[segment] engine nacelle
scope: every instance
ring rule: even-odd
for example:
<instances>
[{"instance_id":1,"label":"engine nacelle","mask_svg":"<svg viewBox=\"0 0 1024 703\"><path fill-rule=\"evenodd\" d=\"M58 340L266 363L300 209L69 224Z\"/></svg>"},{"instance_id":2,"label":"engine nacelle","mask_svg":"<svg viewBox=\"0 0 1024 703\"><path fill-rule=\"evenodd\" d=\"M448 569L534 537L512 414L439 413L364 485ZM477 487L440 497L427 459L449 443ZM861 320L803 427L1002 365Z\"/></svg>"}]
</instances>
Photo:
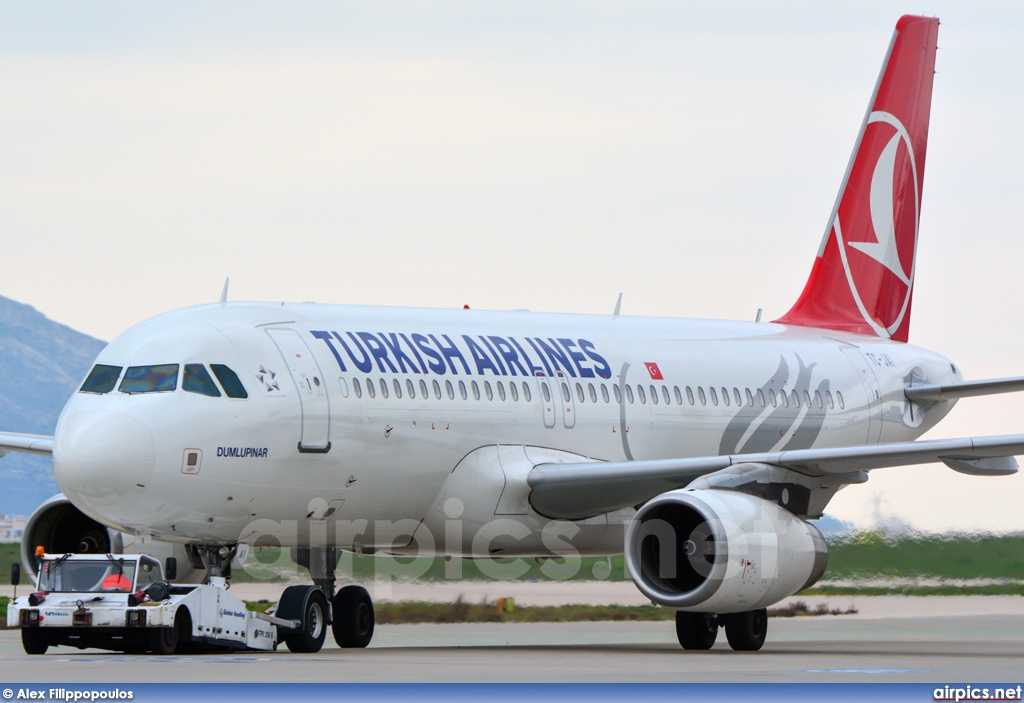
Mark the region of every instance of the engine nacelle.
<instances>
[{"instance_id":1,"label":"engine nacelle","mask_svg":"<svg viewBox=\"0 0 1024 703\"><path fill-rule=\"evenodd\" d=\"M86 515L76 507L61 493L49 499L39 506L26 522L21 543L21 560L26 573L34 579L36 570L35 548L42 546L47 553L146 554L163 562L168 557L175 557L177 561L177 581L186 582L195 577L195 570L191 567L183 545L156 541L128 534L109 528Z\"/></svg>"},{"instance_id":2,"label":"engine nacelle","mask_svg":"<svg viewBox=\"0 0 1024 703\"><path fill-rule=\"evenodd\" d=\"M705 489L682 489L662 494L642 506L627 527L625 549L626 566L636 586L655 603L680 610L721 613L748 611L768 606L814 584L822 576L827 564L827 545L818 529L772 502L737 491Z\"/></svg>"}]
</instances>

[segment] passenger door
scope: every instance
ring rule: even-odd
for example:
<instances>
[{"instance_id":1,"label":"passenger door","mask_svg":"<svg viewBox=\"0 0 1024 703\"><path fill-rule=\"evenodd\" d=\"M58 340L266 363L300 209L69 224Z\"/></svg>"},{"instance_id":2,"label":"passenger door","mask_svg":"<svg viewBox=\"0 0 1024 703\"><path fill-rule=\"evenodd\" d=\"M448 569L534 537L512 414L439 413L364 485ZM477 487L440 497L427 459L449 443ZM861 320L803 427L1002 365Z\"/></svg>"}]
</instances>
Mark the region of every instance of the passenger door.
<instances>
[{"instance_id":1,"label":"passenger door","mask_svg":"<svg viewBox=\"0 0 1024 703\"><path fill-rule=\"evenodd\" d=\"M329 438L330 418L329 403L325 380L319 367L308 346L296 331L291 329L268 329L267 332L281 353L297 389L302 414L301 435L298 444L299 452L324 453L329 452L331 445Z\"/></svg>"},{"instance_id":2,"label":"passenger door","mask_svg":"<svg viewBox=\"0 0 1024 703\"><path fill-rule=\"evenodd\" d=\"M881 403L879 384L871 365L860 351L854 347L842 347L843 352L854 367L865 391L867 402L866 408L868 415L868 424L867 443L879 443L882 428Z\"/></svg>"}]
</instances>

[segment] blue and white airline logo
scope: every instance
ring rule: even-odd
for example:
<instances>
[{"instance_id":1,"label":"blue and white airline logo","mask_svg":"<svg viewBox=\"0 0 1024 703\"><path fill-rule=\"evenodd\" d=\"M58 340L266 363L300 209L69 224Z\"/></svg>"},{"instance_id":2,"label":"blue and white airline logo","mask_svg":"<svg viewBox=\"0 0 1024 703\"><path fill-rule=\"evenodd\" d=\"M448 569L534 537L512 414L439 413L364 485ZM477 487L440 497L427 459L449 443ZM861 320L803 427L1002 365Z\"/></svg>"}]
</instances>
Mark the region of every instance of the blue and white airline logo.
<instances>
[{"instance_id":1,"label":"blue and white airline logo","mask_svg":"<svg viewBox=\"0 0 1024 703\"><path fill-rule=\"evenodd\" d=\"M382 373L395 373L512 376L567 376L583 378L611 378L611 367L592 342L581 338L504 337L496 335L461 335L454 339L448 334L387 333L311 330L311 334L325 343L343 372L347 372L349 365L364 373L370 373L375 369Z\"/></svg>"}]
</instances>

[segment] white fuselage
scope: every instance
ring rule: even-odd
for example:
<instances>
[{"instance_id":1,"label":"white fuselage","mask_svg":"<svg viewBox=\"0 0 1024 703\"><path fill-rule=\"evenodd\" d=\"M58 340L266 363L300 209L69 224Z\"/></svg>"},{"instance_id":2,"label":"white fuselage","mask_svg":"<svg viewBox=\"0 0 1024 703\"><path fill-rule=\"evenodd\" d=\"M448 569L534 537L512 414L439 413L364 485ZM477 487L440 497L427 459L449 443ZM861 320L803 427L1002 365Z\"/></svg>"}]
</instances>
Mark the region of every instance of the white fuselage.
<instances>
[{"instance_id":1,"label":"white fuselage","mask_svg":"<svg viewBox=\"0 0 1024 703\"><path fill-rule=\"evenodd\" d=\"M65 406L54 437L54 472L61 489L85 513L114 528L167 540L218 543L249 541L269 523L294 526L284 543L399 548L411 540L378 536L383 522L423 525L453 496L479 521L507 513L536 533L548 522L524 506L498 509L503 490L524 490L524 474L495 458L497 485L456 479L456 467L475 450L492 446L515 447L541 464L549 449L609 461L716 455L913 440L942 419L953 403L911 408L902 392L911 382L945 383L961 379L958 369L945 357L910 345L838 332L772 324L650 318L293 304L229 303L186 309L155 317L128 330L104 349L96 363L120 367L166 364L224 364L238 373L248 398L211 397L182 389L147 393L76 393ZM592 554L621 551L625 513L587 520L573 547ZM510 540L503 554L544 552L535 539ZM433 552L445 551L445 530L430 527Z\"/></svg>"}]
</instances>

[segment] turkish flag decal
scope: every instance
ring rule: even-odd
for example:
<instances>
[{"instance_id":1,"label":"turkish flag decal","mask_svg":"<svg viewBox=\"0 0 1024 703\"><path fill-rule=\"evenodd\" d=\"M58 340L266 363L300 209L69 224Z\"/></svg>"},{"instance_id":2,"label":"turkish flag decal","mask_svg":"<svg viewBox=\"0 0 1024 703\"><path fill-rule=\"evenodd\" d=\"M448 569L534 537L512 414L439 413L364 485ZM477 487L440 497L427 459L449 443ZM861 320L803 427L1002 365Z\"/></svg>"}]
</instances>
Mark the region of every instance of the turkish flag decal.
<instances>
[{"instance_id":1,"label":"turkish flag decal","mask_svg":"<svg viewBox=\"0 0 1024 703\"><path fill-rule=\"evenodd\" d=\"M656 362L645 362L645 365L649 373L652 380L663 380L662 374Z\"/></svg>"}]
</instances>

